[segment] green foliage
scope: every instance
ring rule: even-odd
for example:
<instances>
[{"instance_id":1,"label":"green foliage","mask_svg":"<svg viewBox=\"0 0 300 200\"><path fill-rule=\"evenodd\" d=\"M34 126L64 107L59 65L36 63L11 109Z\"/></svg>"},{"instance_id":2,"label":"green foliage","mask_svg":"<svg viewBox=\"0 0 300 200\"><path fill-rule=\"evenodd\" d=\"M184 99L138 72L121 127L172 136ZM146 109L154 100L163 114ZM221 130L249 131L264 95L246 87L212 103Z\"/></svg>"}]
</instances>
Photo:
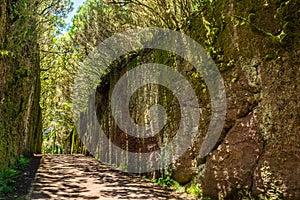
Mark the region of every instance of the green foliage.
<instances>
[{"instance_id":1,"label":"green foliage","mask_svg":"<svg viewBox=\"0 0 300 200\"><path fill-rule=\"evenodd\" d=\"M200 186L197 184L192 184L186 188L185 191L186 193L191 194L191 195L203 200L211 200L211 198L203 196L202 190Z\"/></svg>"},{"instance_id":2,"label":"green foliage","mask_svg":"<svg viewBox=\"0 0 300 200\"><path fill-rule=\"evenodd\" d=\"M202 191L198 185L191 185L190 187L186 189L186 192L193 195L194 196L201 197L202 195Z\"/></svg>"},{"instance_id":3,"label":"green foliage","mask_svg":"<svg viewBox=\"0 0 300 200\"><path fill-rule=\"evenodd\" d=\"M7 184L8 183L3 181L3 183L1 179L0 181L0 197L5 195L5 194L13 192L13 188Z\"/></svg>"},{"instance_id":4,"label":"green foliage","mask_svg":"<svg viewBox=\"0 0 300 200\"><path fill-rule=\"evenodd\" d=\"M69 10L70 2L66 0L55 6L50 11L50 19L45 26L46 30L40 39L42 44L41 61L41 82L42 86L41 97L41 102L44 134L43 147L43 153L67 153L76 152L77 148L73 145L78 137L73 130L74 126L72 110L72 87L79 63L83 61L90 51L101 42L115 33L124 31L131 28L148 27L154 26L165 27L173 29L181 29L194 10L197 6L201 6L207 2L202 0L196 1L186 0L172 1L173 0L164 1L152 0L148 1L142 0L119 1L101 0L87 0L74 17L68 33L63 35L57 34L57 26L64 27L64 23L60 21ZM45 5L49 5L47 0ZM51 12L54 10L59 10L56 12Z\"/></svg>"},{"instance_id":5,"label":"green foliage","mask_svg":"<svg viewBox=\"0 0 300 200\"><path fill-rule=\"evenodd\" d=\"M174 180L170 178L170 176L165 177L167 178L163 178L153 179L152 181L157 183L161 186L165 186L169 187L174 186L179 184Z\"/></svg>"},{"instance_id":6,"label":"green foliage","mask_svg":"<svg viewBox=\"0 0 300 200\"><path fill-rule=\"evenodd\" d=\"M74 124L72 119L71 88L70 90L73 81L74 67L72 60L75 60L72 53L74 50L72 49L73 45L68 35L61 35L60 29L66 28L66 24L63 19L72 8L72 3L68 0L62 1L54 1L51 9L44 12L49 13L49 17L41 28L43 32L41 35L41 56L42 58L40 63L41 67L41 99L40 103L42 110L43 132L43 136L42 153L70 153L77 152L78 148L73 145L78 143L77 135L75 135ZM51 2L46 1L46 5Z\"/></svg>"},{"instance_id":7,"label":"green foliage","mask_svg":"<svg viewBox=\"0 0 300 200\"><path fill-rule=\"evenodd\" d=\"M203 196L202 191L199 185L195 184L193 184L187 187L180 185L177 181L173 180L169 175L164 178L161 177L157 179L151 179L152 182L156 183L161 186L166 187L174 188L176 190L180 192L184 192L192 195L196 197L200 198L204 200L208 200L211 198L205 197ZM146 178L146 176L143 176L143 178Z\"/></svg>"},{"instance_id":8,"label":"green foliage","mask_svg":"<svg viewBox=\"0 0 300 200\"><path fill-rule=\"evenodd\" d=\"M30 161L27 157L26 159L23 155L21 155L18 162L17 163L15 167L16 170L21 171L25 170L29 165Z\"/></svg>"},{"instance_id":9,"label":"green foliage","mask_svg":"<svg viewBox=\"0 0 300 200\"><path fill-rule=\"evenodd\" d=\"M0 173L0 180L1 182L5 182L10 183L15 181L10 179L18 174L18 171L16 169L12 169L12 168L7 167L2 171Z\"/></svg>"},{"instance_id":10,"label":"green foliage","mask_svg":"<svg viewBox=\"0 0 300 200\"><path fill-rule=\"evenodd\" d=\"M177 191L184 192L184 187L180 185L177 181L173 180L169 175L164 178L161 177L157 179L151 179L152 182L156 183L161 186L166 187L175 188Z\"/></svg>"},{"instance_id":11,"label":"green foliage","mask_svg":"<svg viewBox=\"0 0 300 200\"><path fill-rule=\"evenodd\" d=\"M10 184L14 183L14 180L12 178L16 175L17 171L9 168L5 168L4 170L0 172L0 197L4 195L13 191L13 187Z\"/></svg>"},{"instance_id":12,"label":"green foliage","mask_svg":"<svg viewBox=\"0 0 300 200\"><path fill-rule=\"evenodd\" d=\"M3 171L0 172L0 197L5 195L6 194L13 192L14 188L13 185L16 181L17 176L21 174L26 168L29 164L29 159L21 155L18 162L17 163L13 168L6 167Z\"/></svg>"}]
</instances>

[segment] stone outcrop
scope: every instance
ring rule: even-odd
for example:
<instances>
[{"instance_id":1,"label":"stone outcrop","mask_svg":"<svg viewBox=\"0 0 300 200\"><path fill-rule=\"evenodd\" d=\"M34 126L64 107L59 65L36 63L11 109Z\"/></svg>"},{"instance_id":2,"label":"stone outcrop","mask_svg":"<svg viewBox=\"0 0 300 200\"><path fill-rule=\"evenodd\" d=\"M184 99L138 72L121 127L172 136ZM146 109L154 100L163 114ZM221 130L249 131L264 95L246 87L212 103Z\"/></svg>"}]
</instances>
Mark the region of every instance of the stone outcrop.
<instances>
[{"instance_id":1,"label":"stone outcrop","mask_svg":"<svg viewBox=\"0 0 300 200\"><path fill-rule=\"evenodd\" d=\"M226 86L228 106L226 124L224 129L228 129L224 135L221 142L206 159L202 180L204 194L216 198L224 198L233 199L237 194L263 196L270 198L298 199L300 195L300 172L299 145L300 141L299 132L300 123L299 119L300 107L296 100L300 98L299 86L300 82L298 77L300 73L299 62L299 35L296 28L300 26L299 15L299 2L295 1L232 1L226 2L214 1L211 6L211 10L207 9L202 16L208 22L213 33L205 36L204 31L200 34L193 31L190 32L207 48L212 47L216 50L215 59L222 73ZM205 30L205 26L197 16L190 25L200 30Z\"/></svg>"},{"instance_id":2,"label":"stone outcrop","mask_svg":"<svg viewBox=\"0 0 300 200\"><path fill-rule=\"evenodd\" d=\"M37 35L35 34L36 25L34 17L19 16L17 11L23 9L25 1L17 1L1 0L0 3L0 53L0 161L1 159L0 169L13 165L20 155L28 156L35 152L38 153L41 151L41 112L39 104L40 90L40 82L39 49L37 43ZM31 13L30 9L25 12Z\"/></svg>"},{"instance_id":3,"label":"stone outcrop","mask_svg":"<svg viewBox=\"0 0 300 200\"><path fill-rule=\"evenodd\" d=\"M201 118L199 124L199 133L191 148L183 154L171 168L173 178L183 184L190 182L201 183L204 194L214 199L235 199L241 196L264 196L268 198L300 199L300 193L300 134L300 110L299 97L300 74L299 57L300 52L299 37L299 1L264 1L260 0L252 1L225 1L218 0L205 2L203 9L187 20L187 24L184 30L191 37L205 47L216 63L224 80L227 96L227 113L225 125L219 141L209 155L203 159L199 159L198 155L210 118L210 99L203 79L189 65L178 58L164 52L153 51L138 55L133 59L117 63L115 70L111 70L97 89L96 103L98 119L111 139L121 146L122 141L128 141L128 137L118 129L110 113L110 95L115 84L126 71L139 63L156 62L173 66L192 83L201 107ZM153 103L165 95L165 100L159 101L170 111L179 112L174 96L155 87L149 87L136 95L132 100L132 106L142 102L141 108ZM176 127L171 127L152 139L159 146L163 138L172 139ZM145 114L138 112L138 108L131 113L137 123L145 123ZM139 102L139 97L149 93L149 89L153 95L149 103L145 99ZM181 116L169 114L170 119L175 125ZM124 142L124 149L129 148L128 143ZM131 150L138 150L133 146Z\"/></svg>"}]
</instances>

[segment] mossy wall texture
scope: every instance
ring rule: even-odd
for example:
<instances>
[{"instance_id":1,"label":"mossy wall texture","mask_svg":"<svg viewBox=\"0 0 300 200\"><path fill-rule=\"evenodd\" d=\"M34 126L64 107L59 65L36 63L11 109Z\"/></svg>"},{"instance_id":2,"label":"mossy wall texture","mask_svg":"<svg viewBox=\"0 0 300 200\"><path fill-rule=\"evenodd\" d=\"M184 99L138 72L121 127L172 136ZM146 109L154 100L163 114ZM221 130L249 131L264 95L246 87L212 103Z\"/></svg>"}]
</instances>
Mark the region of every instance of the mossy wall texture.
<instances>
[{"instance_id":1,"label":"mossy wall texture","mask_svg":"<svg viewBox=\"0 0 300 200\"><path fill-rule=\"evenodd\" d=\"M299 1L217 1L207 5L205 11L191 19L187 32L209 50L222 73L226 86L228 101L227 119L225 124L223 137L219 144L203 164L205 165L202 177L203 190L205 194L214 198L224 198L233 199L242 194L262 195L271 198L281 197L287 199L300 199L300 159L299 155L300 147L300 137L299 132L300 128L299 79L300 72L299 57L300 53L299 32L300 23L299 18Z\"/></svg>"},{"instance_id":2,"label":"mossy wall texture","mask_svg":"<svg viewBox=\"0 0 300 200\"><path fill-rule=\"evenodd\" d=\"M41 144L41 113L39 105L40 89L39 49L37 44L36 27L36 22L31 9L23 9L30 4L24 0L15 1L5 0L1 0L0 5L0 95L0 170L8 166L13 165L20 155L28 156L35 152L36 153L40 152ZM23 14L27 11L28 15Z\"/></svg>"},{"instance_id":3,"label":"mossy wall texture","mask_svg":"<svg viewBox=\"0 0 300 200\"><path fill-rule=\"evenodd\" d=\"M174 179L183 184L190 182L201 183L204 194L214 199L237 199L241 196L258 196L270 198L299 199L300 195L300 106L299 101L300 69L299 16L300 2L296 0L281 0L269 1L265 0L245 1L232 0L228 1L217 0L203 2L203 8L186 21L185 33L203 45L213 58L222 74L225 84L227 96L227 113L226 122L221 137L211 153L204 159L198 159L197 155L206 132L210 117L210 108L209 95L206 90L205 84L199 74L186 63L165 53L159 52L153 52L134 58L140 62L156 62L173 66L180 72L192 83L201 106L201 116L198 141L172 166L172 175ZM132 60L120 63L110 72L98 88L96 102L98 119L113 141L121 143L128 139L120 132L110 114L109 105L110 96L114 85L125 72L136 65ZM170 110L178 114L178 108L171 94L165 93L158 88L151 87L132 97L133 105L152 103L165 96L165 100L160 102ZM132 115L137 122L142 122L146 115L136 113L133 108ZM139 102L138 97L144 94L150 98L150 102ZM167 136L159 135L163 138L172 136L172 129L164 132ZM176 115L169 115L175 125L179 119ZM154 142L159 143L159 138L155 138ZM154 96L148 95L149 89Z\"/></svg>"}]
</instances>

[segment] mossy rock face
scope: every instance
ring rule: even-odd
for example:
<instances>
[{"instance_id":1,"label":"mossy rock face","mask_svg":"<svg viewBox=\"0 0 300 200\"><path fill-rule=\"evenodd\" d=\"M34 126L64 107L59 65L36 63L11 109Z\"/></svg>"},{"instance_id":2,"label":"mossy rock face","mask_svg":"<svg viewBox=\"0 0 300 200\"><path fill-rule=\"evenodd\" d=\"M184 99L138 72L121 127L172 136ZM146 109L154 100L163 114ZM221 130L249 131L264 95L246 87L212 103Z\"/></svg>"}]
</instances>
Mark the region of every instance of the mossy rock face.
<instances>
[{"instance_id":1,"label":"mossy rock face","mask_svg":"<svg viewBox=\"0 0 300 200\"><path fill-rule=\"evenodd\" d=\"M165 108L167 115L166 124L162 130L149 140L130 137L119 128L115 122L110 109L110 100L112 92L116 84L119 80L126 72L139 65L146 63L158 63L166 65L182 74L189 81L196 92L199 103L203 106L202 111L206 115L200 121L205 125L209 120L209 94L203 79L201 75L188 63L178 56L173 55L172 53L159 50L152 50L145 52L140 52L140 54L130 58L128 60L124 59L120 61L122 63L115 63L111 70L102 80L97 89L96 98L97 117L103 130L113 143L132 152L147 152L148 146L160 147L172 140L179 128L181 117L180 112L180 108L178 100L171 91L163 86L155 84L150 84L137 90L131 97L129 108L132 119L139 125L144 125L147 121L147 114L151 106L157 104L161 105ZM187 151L174 165L171 172L177 181L184 184L191 181L196 172L195 161L195 154L191 151ZM98 150L102 158L111 158L116 157L105 150L109 147L102 147L103 151ZM195 142L193 149L199 150L199 145ZM202 130L198 137L200 141L203 137ZM116 160L111 160L108 162L119 162ZM174 146L174 152L177 147ZM152 164L156 164L154 161Z\"/></svg>"},{"instance_id":2,"label":"mossy rock face","mask_svg":"<svg viewBox=\"0 0 300 200\"><path fill-rule=\"evenodd\" d=\"M297 167L300 162L298 154L300 150L299 123L300 104L297 102L300 97L299 87L300 83L299 56L299 34L295 33L299 23L299 5L293 1L266 1L262 0L248 1L239 1L235 0L227 1L206 1L205 9L194 14L187 21L184 32L197 41L210 53L221 73L225 83L227 99L227 114L225 126L217 144L209 155L201 160L197 156L206 133L211 116L209 92L201 75L187 63L167 52L159 51L149 51L145 54L141 53L135 57L117 64L115 70L111 70L98 87L96 101L98 119L107 135L119 145L134 151L139 147L136 140L130 140L124 143L128 138L116 125L111 115L109 106L110 96L115 85L122 75L132 68L142 63L152 62L165 64L174 68L185 76L193 86L200 105L201 118L199 124L199 133L191 148L187 151L171 166L172 178L183 184L191 181L201 183L204 195L217 199L236 199L246 195L274 198L296 199L300 198L300 172ZM161 88L153 87L146 87L132 96L132 104L141 106L136 108L131 107L132 118L138 123L144 124L145 115L141 112L137 112L138 108L145 107L153 103L159 103L165 106L174 115L169 115L170 124L176 124L180 119L178 105L171 94ZM176 127L169 126L159 137L153 139L153 144L161 145L164 139L171 139L174 135ZM139 98L144 95L151 97L150 100Z\"/></svg>"},{"instance_id":3,"label":"mossy rock face","mask_svg":"<svg viewBox=\"0 0 300 200\"><path fill-rule=\"evenodd\" d=\"M295 28L300 26L299 19L299 1L232 1L226 2L217 0L210 4L211 9L197 15L191 19L187 32L207 49L215 49L212 55L221 71L225 82L228 102L227 117L223 136L213 152L206 159L205 168L202 177L203 190L204 194L213 198L224 198L233 199L242 194L248 194L270 198L300 199L300 171L292 167L299 166L300 160L298 156L300 139L299 134L299 117L300 105L296 102L300 95L299 88L300 63L298 58L300 53L299 36ZM218 32L214 35L209 31L218 27ZM211 26L208 31L205 25L208 21Z\"/></svg>"},{"instance_id":4,"label":"mossy rock face","mask_svg":"<svg viewBox=\"0 0 300 200\"><path fill-rule=\"evenodd\" d=\"M37 43L37 35L33 33L29 34L30 30L34 28L36 24L35 17L29 14L34 11L27 10L29 16L25 17L17 17L18 10L24 10L24 5L28 2L24 1L0 1L1 9L0 32L0 49L9 52L0 54L0 161L0 171L7 166L12 166L16 161L20 155L28 156L35 152L39 154L41 146L41 119L39 102L40 92L40 80L39 51Z\"/></svg>"}]
</instances>

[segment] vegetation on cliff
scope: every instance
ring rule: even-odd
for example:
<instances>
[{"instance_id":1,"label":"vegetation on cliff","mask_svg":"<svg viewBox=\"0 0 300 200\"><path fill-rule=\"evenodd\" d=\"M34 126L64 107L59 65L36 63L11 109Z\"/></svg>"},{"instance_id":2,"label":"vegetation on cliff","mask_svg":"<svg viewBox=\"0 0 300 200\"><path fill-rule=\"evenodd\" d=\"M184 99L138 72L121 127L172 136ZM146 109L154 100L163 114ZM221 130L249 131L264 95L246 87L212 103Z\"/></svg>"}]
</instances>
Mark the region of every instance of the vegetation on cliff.
<instances>
[{"instance_id":1,"label":"vegetation on cliff","mask_svg":"<svg viewBox=\"0 0 300 200\"><path fill-rule=\"evenodd\" d=\"M130 101L130 113L136 124L148 124L147 109L154 104L160 104L165 108L167 115L167 124L162 131L149 141L131 138L119 129L114 120L110 106L111 94L119 79L130 70L144 63L158 63L168 65L180 73L191 83L201 107L197 138L183 155L166 169L141 174L157 180L163 184L178 183L188 186L192 192L216 199L239 199L243 198L288 199L300 198L299 165L300 140L299 133L300 129L299 80L300 71L299 48L300 4L298 0L262 0L248 1L229 0L87 0L79 9L68 29L64 18L72 8L72 3L68 0L58 1L0 0L0 163L0 172L13 166L21 155L29 156L35 153L71 154L76 153L89 154L90 150L83 145L74 121L72 96L74 83L81 63L106 39L125 30L148 27L157 27L170 29L186 34L203 46L216 64L224 80L227 100L227 116L221 136L209 155L200 159L198 154L206 134L211 117L210 93L201 74L180 56L163 50L147 49L130 53L115 60L97 83L96 98L97 118L107 137L127 151L144 150L139 144L164 146L172 139L180 121L180 106L177 99L168 88L150 84L136 91ZM82 111L81 116L83 121L90 115ZM113 155L108 155L111 162L119 162ZM91 140L97 140L99 136L92 136ZM66 33L60 30L67 29Z\"/></svg>"}]
</instances>

